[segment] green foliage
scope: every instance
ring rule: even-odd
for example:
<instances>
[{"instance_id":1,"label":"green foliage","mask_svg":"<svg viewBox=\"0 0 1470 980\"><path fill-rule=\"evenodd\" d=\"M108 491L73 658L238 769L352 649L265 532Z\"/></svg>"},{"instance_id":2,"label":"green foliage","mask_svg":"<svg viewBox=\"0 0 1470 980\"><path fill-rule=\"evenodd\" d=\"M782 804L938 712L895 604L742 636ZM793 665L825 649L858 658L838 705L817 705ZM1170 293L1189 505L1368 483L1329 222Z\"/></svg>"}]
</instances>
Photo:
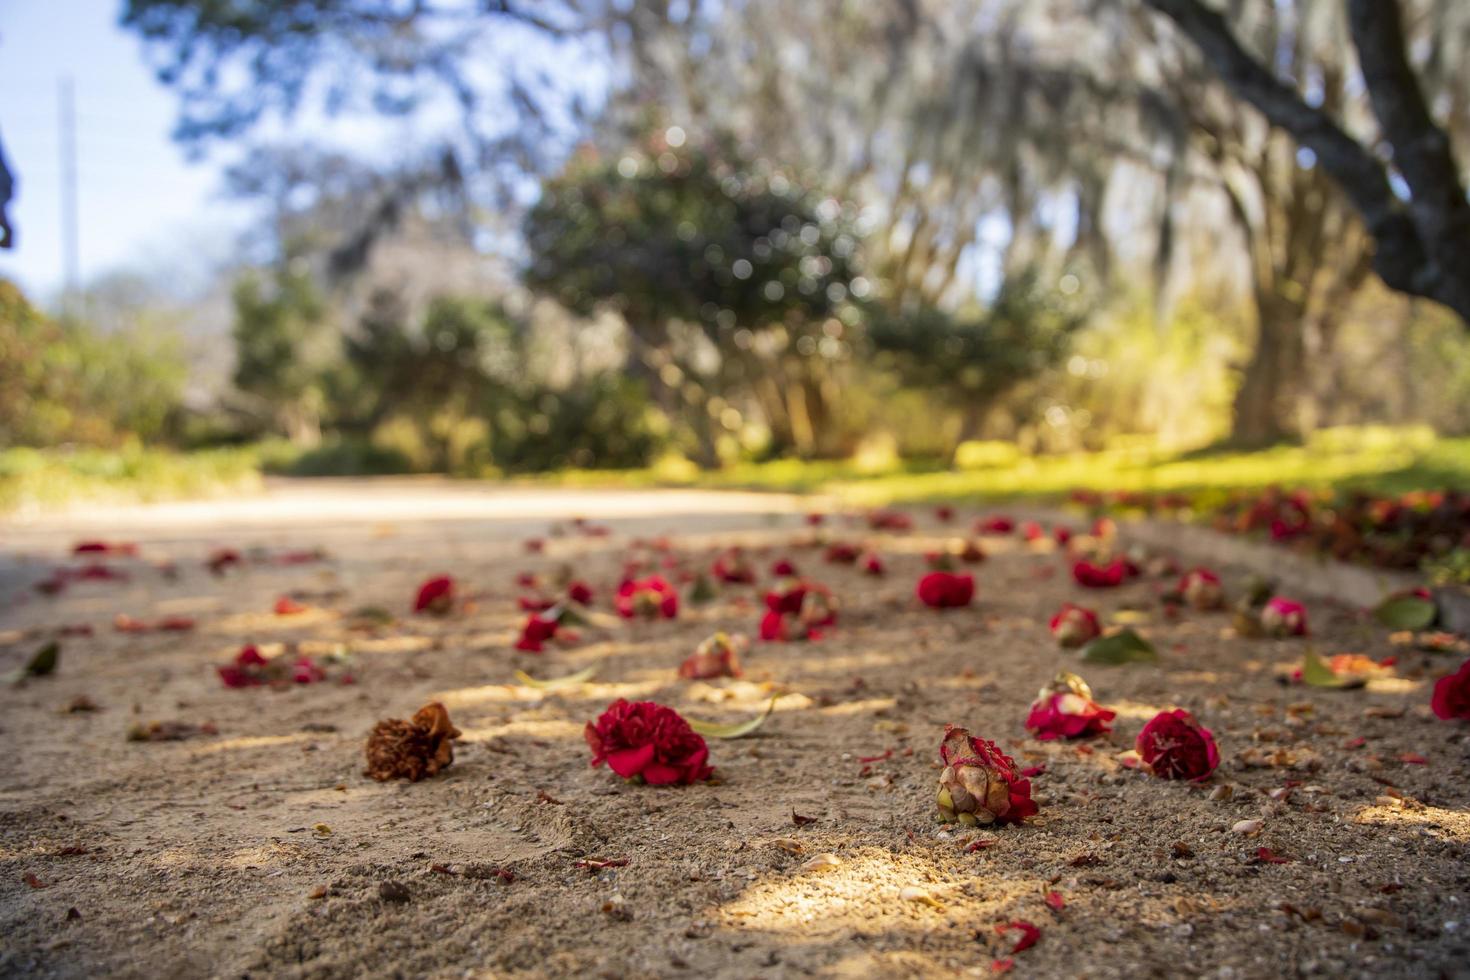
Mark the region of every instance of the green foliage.
<instances>
[{"instance_id":1,"label":"green foliage","mask_svg":"<svg viewBox=\"0 0 1470 980\"><path fill-rule=\"evenodd\" d=\"M648 465L663 443L650 419L646 395L639 384L616 374L601 374L562 391L522 391L515 405L503 409L493 417L490 452L496 466L508 472L544 471L572 467L628 468Z\"/></svg>"},{"instance_id":2,"label":"green foliage","mask_svg":"<svg viewBox=\"0 0 1470 980\"><path fill-rule=\"evenodd\" d=\"M309 272L295 260L274 271L269 284L252 272L241 277L234 290L235 322L233 332L236 350L235 385L242 392L256 397L264 412L270 414L281 432L296 441L309 442L316 438L323 406L322 374L330 340L325 334L327 307L318 294Z\"/></svg>"},{"instance_id":3,"label":"green foliage","mask_svg":"<svg viewBox=\"0 0 1470 980\"><path fill-rule=\"evenodd\" d=\"M102 334L79 319L53 320L36 310L13 284L0 279L0 446L41 446L62 443L111 446L133 439L156 440L169 437L176 428L186 370L178 337L162 330L135 328Z\"/></svg>"},{"instance_id":4,"label":"green foliage","mask_svg":"<svg viewBox=\"0 0 1470 980\"><path fill-rule=\"evenodd\" d=\"M181 454L163 450L132 447L119 451L99 449L62 450L25 448L0 450L0 512L46 510L79 501L124 502L203 497L259 485L259 455L253 448L221 449Z\"/></svg>"},{"instance_id":5,"label":"green foliage","mask_svg":"<svg viewBox=\"0 0 1470 980\"><path fill-rule=\"evenodd\" d=\"M727 140L674 146L658 133L617 161L588 150L574 158L560 176L548 181L523 226L530 257L526 281L584 316L607 304L623 313L634 330L653 338L673 319L700 323L713 337L738 325L754 329L781 322L819 320L838 311L858 275L854 264L857 241L844 227L842 206L813 194L790 174L744 159Z\"/></svg>"},{"instance_id":6,"label":"green foliage","mask_svg":"<svg viewBox=\"0 0 1470 980\"><path fill-rule=\"evenodd\" d=\"M1071 337L1084 323L1078 302L1068 301L1061 293L1041 289L1034 275L1007 282L988 311L973 317L957 317L929 307L905 314L873 313L867 328L877 370L893 371L905 386L926 392L950 410L962 413L962 423L952 447L976 436L986 415L1008 393L1056 365L1066 355Z\"/></svg>"}]
</instances>

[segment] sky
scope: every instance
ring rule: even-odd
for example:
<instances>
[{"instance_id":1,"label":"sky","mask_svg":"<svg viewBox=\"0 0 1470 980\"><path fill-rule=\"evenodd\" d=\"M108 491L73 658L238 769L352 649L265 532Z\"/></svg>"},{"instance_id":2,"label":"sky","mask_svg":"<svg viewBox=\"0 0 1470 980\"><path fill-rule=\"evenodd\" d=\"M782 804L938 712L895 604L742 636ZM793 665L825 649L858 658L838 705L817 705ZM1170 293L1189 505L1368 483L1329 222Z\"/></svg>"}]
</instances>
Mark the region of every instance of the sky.
<instances>
[{"instance_id":1,"label":"sky","mask_svg":"<svg viewBox=\"0 0 1470 980\"><path fill-rule=\"evenodd\" d=\"M218 163L191 164L169 136L175 116L176 98L156 83L143 58L140 41L116 27L120 4L111 0L0 0L0 137L19 187L9 209L19 245L14 251L0 251L0 275L15 280L37 301L50 302L64 282L61 224L61 147L58 110L60 78L73 79L77 122L79 262L83 282L114 269L159 267L177 256L226 251L248 217L242 206L221 198Z\"/></svg>"}]
</instances>

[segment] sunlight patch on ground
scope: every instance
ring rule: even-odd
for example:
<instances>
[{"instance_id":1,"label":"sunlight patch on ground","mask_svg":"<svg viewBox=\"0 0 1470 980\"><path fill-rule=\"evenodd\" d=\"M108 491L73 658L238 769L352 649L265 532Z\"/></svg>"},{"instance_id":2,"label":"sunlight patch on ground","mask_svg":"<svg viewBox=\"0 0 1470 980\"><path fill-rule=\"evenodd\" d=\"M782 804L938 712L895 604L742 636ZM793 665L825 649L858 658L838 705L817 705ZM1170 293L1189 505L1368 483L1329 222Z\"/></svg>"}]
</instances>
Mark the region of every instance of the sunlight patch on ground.
<instances>
[{"instance_id":1,"label":"sunlight patch on ground","mask_svg":"<svg viewBox=\"0 0 1470 980\"><path fill-rule=\"evenodd\" d=\"M194 751L195 756L211 755L229 751L285 745L307 741L311 736L307 733L294 733L286 735L266 736L251 736L231 738L198 746Z\"/></svg>"}]
</instances>

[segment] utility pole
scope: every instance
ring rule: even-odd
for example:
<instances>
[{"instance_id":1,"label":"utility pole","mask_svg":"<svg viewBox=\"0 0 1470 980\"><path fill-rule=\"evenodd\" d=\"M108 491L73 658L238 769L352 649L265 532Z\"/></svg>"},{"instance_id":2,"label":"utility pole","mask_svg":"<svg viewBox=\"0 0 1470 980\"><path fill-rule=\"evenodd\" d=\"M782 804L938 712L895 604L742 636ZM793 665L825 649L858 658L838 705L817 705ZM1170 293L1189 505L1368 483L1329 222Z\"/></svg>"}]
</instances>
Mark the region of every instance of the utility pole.
<instances>
[{"instance_id":1,"label":"utility pole","mask_svg":"<svg viewBox=\"0 0 1470 980\"><path fill-rule=\"evenodd\" d=\"M77 160L74 85L71 76L63 76L59 83L59 113L61 196L61 221L64 279L64 292L63 309L74 314L79 287L79 264Z\"/></svg>"}]
</instances>

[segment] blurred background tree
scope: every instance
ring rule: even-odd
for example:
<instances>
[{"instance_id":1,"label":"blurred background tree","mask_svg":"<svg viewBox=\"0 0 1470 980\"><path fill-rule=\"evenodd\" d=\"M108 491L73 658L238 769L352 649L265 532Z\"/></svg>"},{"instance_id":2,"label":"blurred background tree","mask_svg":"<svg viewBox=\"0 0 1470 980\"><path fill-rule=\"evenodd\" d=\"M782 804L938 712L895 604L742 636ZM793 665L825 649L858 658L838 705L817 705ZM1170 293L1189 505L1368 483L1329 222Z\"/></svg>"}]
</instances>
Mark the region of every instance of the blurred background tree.
<instances>
[{"instance_id":1,"label":"blurred background tree","mask_svg":"<svg viewBox=\"0 0 1470 980\"><path fill-rule=\"evenodd\" d=\"M193 152L227 157L225 190L261 216L211 294L233 326L234 358L208 376L234 380L203 398L196 382L152 389L172 406L102 427L189 442L279 435L315 449L311 466L484 472L566 465L641 465L671 450L709 467L748 457L840 458L884 437L901 453L959 461L963 443L1001 437L1034 452L1097 448L1141 435L1172 448L1301 440L1325 424L1428 421L1447 432L1470 426L1469 343L1449 275L1458 203L1435 226L1429 176L1461 186L1470 132L1470 7L1445 0L1399 0L1381 37L1363 28L1382 6L1341 0L919 0L896 4L554 0L518 4L434 4L393 0L128 0L122 18L181 102L177 138ZM86 305L87 331L110 338L116 325L155 344L187 322L147 316L116 290ZM1385 92L1405 93L1419 91L1418 131L1443 137L1432 161L1406 157L1401 119L1383 120ZM382 126L381 148L334 144L314 123L332 118ZM196 366L219 345L175 343ZM1376 212L1358 179L1378 182Z\"/></svg>"}]
</instances>

